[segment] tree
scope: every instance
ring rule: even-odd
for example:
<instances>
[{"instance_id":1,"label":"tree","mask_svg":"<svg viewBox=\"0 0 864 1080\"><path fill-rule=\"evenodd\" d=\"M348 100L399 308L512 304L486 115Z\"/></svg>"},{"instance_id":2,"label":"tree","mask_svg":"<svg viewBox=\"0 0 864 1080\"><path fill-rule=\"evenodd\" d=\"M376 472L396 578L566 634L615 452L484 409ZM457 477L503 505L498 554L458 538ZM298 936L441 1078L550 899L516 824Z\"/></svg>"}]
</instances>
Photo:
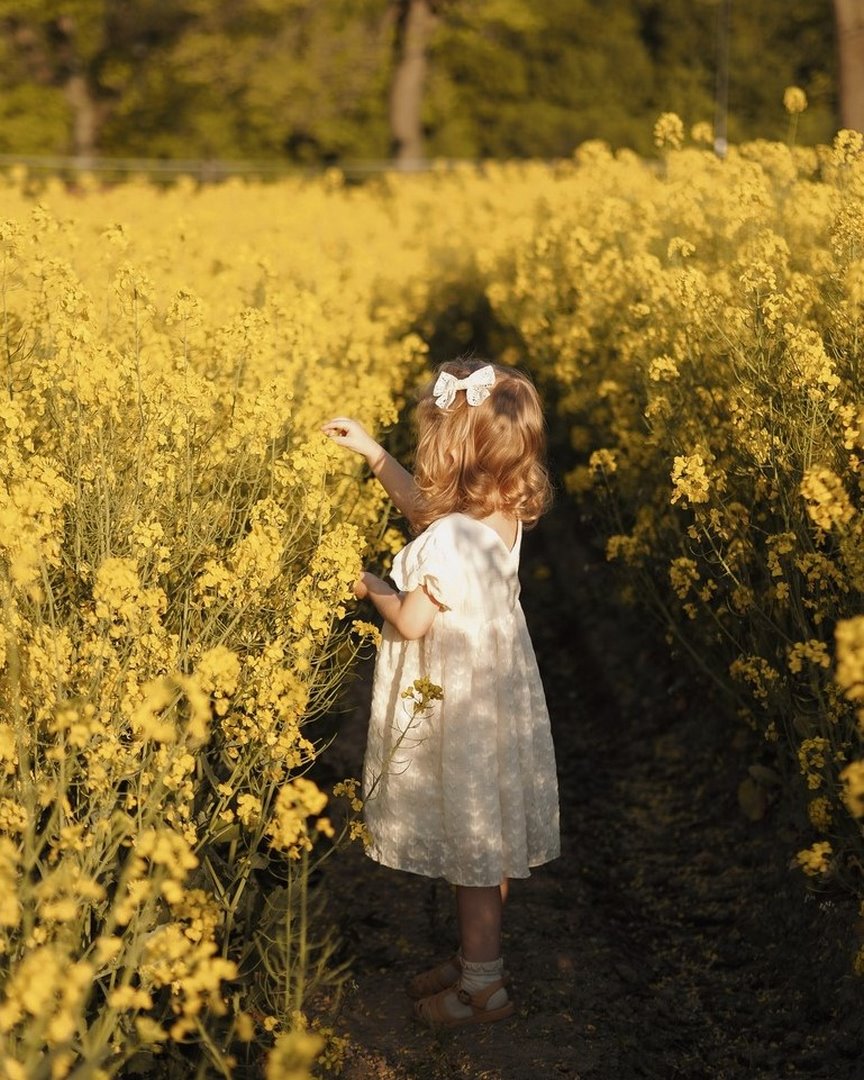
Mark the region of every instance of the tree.
<instances>
[{"instance_id":1,"label":"tree","mask_svg":"<svg viewBox=\"0 0 864 1080\"><path fill-rule=\"evenodd\" d=\"M714 116L719 0L543 0L216 0L0 0L0 152L74 152L83 163L95 153L175 158L271 159L314 165L393 154L402 166L429 157L566 157L578 143L594 137L651 154L653 122L661 111L677 111L688 124ZM832 8L822 0L760 0L759 4L732 3L730 24L729 135L734 142L753 137L784 138L783 90L790 84L803 87L810 103L797 132L801 142L829 141L837 126ZM833 0L843 61L843 124L862 126L848 111L861 98L864 60L844 59L862 51L862 0Z\"/></svg>"},{"instance_id":2,"label":"tree","mask_svg":"<svg viewBox=\"0 0 864 1080\"><path fill-rule=\"evenodd\" d=\"M864 132L864 0L834 0L834 7L839 67L839 92L840 120L842 127Z\"/></svg>"},{"instance_id":3,"label":"tree","mask_svg":"<svg viewBox=\"0 0 864 1080\"><path fill-rule=\"evenodd\" d=\"M652 71L630 5L604 5L591 0L546 0L542 5L518 0L468 0L455 6L442 23L433 45L427 109L428 141L435 154L460 157L557 157L570 155L577 144L598 137L617 145L631 144L640 122L644 124L644 99L651 86Z\"/></svg>"},{"instance_id":4,"label":"tree","mask_svg":"<svg viewBox=\"0 0 864 1080\"><path fill-rule=\"evenodd\" d=\"M0 119L0 150L72 153L85 166L96 153L184 158L273 158L317 162L386 153L387 29L383 22L381 0L219 0L93 0L0 0Z\"/></svg>"},{"instance_id":5,"label":"tree","mask_svg":"<svg viewBox=\"0 0 864 1080\"><path fill-rule=\"evenodd\" d=\"M47 103L53 89L66 101L68 121L67 147L51 147L70 151L85 166L99 149L102 129L114 106L121 99L133 68L143 63L154 45L177 31L184 21L182 5L173 5L167 13L157 0L140 0L122 5L105 0L0 0L0 28L4 32L6 68L3 79L14 87L29 84L31 91L40 88Z\"/></svg>"},{"instance_id":6,"label":"tree","mask_svg":"<svg viewBox=\"0 0 864 1080\"><path fill-rule=\"evenodd\" d=\"M391 136L391 155L400 168L412 168L423 160L422 108L427 66L427 53L437 21L437 6L432 0L397 0L393 5L395 17L394 58L389 97L389 116Z\"/></svg>"},{"instance_id":7,"label":"tree","mask_svg":"<svg viewBox=\"0 0 864 1080\"><path fill-rule=\"evenodd\" d=\"M0 24L11 47L12 58L25 76L34 84L58 89L63 93L71 113L70 149L85 164L92 155L97 142L103 107L94 91L89 68L104 45L105 6L103 0L66 5L49 0L45 3L17 3L4 0L0 5Z\"/></svg>"},{"instance_id":8,"label":"tree","mask_svg":"<svg viewBox=\"0 0 864 1080\"><path fill-rule=\"evenodd\" d=\"M389 30L381 0L218 0L185 0L189 15L180 32L163 42L152 63L139 67L104 130L105 147L114 152L174 158L279 159L305 164L331 163L353 157L387 156L386 92L389 78Z\"/></svg>"},{"instance_id":9,"label":"tree","mask_svg":"<svg viewBox=\"0 0 864 1080\"><path fill-rule=\"evenodd\" d=\"M835 127L833 39L830 8L820 0L760 0L759 4L732 1L729 31L729 138L735 142L753 138L784 138L788 121L782 103L784 89L793 83L806 90L810 106L800 121L799 138L811 142L831 140ZM678 112L687 123L713 118L716 81L718 14L722 11L720 0L634 0L640 21L640 33L648 48L652 63L653 88L640 112L657 113L668 110Z\"/></svg>"}]
</instances>

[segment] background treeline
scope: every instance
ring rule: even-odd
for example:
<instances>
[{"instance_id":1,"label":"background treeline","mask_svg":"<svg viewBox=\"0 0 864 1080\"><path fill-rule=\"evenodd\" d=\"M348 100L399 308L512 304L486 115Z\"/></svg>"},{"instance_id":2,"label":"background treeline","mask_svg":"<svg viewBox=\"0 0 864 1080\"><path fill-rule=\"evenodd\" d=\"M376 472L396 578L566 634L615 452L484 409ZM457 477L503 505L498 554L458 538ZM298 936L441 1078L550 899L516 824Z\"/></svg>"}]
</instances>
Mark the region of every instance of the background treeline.
<instances>
[{"instance_id":1,"label":"background treeline","mask_svg":"<svg viewBox=\"0 0 864 1080\"><path fill-rule=\"evenodd\" d=\"M730 140L785 137L782 90L792 83L805 89L810 103L797 132L801 142L829 141L839 122L833 5L825 0L765 0L730 4L720 0L543 0L427 0L420 4L373 0L132 0L0 0L0 153L275 159L311 164L361 158L387 158L393 150L395 113L415 96L425 154L448 157L563 156L586 139L601 137L614 145L650 151L652 121L660 111L677 111L687 123L714 120L718 52L728 25Z\"/></svg>"}]
</instances>

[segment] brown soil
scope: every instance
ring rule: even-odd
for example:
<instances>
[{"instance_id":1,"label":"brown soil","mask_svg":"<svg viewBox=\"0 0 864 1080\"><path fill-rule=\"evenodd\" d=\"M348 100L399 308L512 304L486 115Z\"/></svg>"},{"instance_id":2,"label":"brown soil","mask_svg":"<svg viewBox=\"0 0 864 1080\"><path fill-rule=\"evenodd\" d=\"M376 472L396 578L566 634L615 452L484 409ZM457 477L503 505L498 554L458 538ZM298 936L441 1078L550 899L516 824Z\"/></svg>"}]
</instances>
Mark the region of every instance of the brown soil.
<instances>
[{"instance_id":1,"label":"brown soil","mask_svg":"<svg viewBox=\"0 0 864 1080\"><path fill-rule=\"evenodd\" d=\"M435 1034L415 1022L402 987L408 976L447 955L455 945L455 925L448 885L378 867L356 847L325 863L323 884L330 916L338 926L351 964L351 978L335 1025L350 1041L340 1076L347 1080L436 1080L446 1078L524 1080L528 1078L773 1080L799 1076L836 1080L863 1080L862 981L852 975L854 909L850 900L809 895L799 871L789 868L790 855L810 841L781 798L758 823L748 820L738 807L737 785L763 750L708 700L703 687L674 667L665 645L606 605L607 571L555 518L526 539L523 596L553 716L561 789L563 855L514 885L505 915L505 954L518 1014L503 1023ZM369 669L328 758L335 775L358 775L362 758Z\"/></svg>"}]
</instances>

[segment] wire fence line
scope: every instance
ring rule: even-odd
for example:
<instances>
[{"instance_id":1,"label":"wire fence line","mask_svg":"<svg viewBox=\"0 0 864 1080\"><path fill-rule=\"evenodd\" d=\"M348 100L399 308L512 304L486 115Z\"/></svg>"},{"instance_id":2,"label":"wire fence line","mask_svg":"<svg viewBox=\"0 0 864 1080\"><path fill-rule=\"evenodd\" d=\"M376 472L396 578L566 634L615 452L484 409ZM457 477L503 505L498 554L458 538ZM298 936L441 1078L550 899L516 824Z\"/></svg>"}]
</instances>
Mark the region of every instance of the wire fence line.
<instances>
[{"instance_id":1,"label":"wire fence line","mask_svg":"<svg viewBox=\"0 0 864 1080\"><path fill-rule=\"evenodd\" d=\"M204 159L171 159L92 157L87 158L57 155L28 155L0 154L0 170L25 169L33 175L58 175L72 180L89 174L108 181L144 175L151 181L169 183L185 176L203 183L222 181L233 177L262 179L288 177L318 177L334 170L349 180L359 181L373 176L396 172L425 172L467 165L481 167L483 162L452 159L427 159L404 163L383 159L351 160L331 163L307 164L279 161L231 161Z\"/></svg>"}]
</instances>

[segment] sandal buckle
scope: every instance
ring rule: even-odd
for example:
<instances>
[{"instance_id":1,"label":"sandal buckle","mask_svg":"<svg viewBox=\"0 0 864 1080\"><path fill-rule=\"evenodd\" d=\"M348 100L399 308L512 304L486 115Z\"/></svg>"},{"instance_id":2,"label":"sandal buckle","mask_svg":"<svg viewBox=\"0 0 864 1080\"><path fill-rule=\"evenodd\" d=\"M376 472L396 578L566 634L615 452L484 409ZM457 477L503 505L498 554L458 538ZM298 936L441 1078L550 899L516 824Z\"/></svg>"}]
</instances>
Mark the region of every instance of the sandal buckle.
<instances>
[{"instance_id":1,"label":"sandal buckle","mask_svg":"<svg viewBox=\"0 0 864 1080\"><path fill-rule=\"evenodd\" d=\"M456 993L457 999L463 1004L470 1007L473 1007L473 1000L471 994L462 988L459 988Z\"/></svg>"}]
</instances>

